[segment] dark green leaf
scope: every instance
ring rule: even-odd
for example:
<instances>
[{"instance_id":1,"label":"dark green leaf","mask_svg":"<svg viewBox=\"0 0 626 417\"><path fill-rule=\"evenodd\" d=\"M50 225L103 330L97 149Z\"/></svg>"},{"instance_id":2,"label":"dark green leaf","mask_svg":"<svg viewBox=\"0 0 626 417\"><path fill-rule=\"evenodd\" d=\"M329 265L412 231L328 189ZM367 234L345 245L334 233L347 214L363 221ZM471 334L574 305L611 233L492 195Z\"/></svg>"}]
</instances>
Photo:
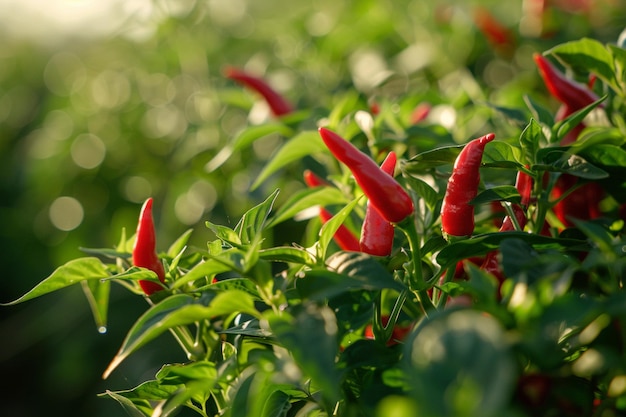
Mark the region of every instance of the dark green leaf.
<instances>
[{"instance_id":1,"label":"dark green leaf","mask_svg":"<svg viewBox=\"0 0 626 417\"><path fill-rule=\"evenodd\" d=\"M580 249L586 248L586 243L580 240L572 239L554 238L522 232L506 232L492 233L475 236L470 239L457 241L450 244L441 250L437 256L437 262L442 265L452 265L463 259L481 255L498 248L505 239L516 238L536 248L551 249L575 248Z\"/></svg>"},{"instance_id":2,"label":"dark green leaf","mask_svg":"<svg viewBox=\"0 0 626 417\"><path fill-rule=\"evenodd\" d=\"M405 179L408 185L418 196L422 198L429 208L429 209L434 211L438 205L440 199L438 193L428 184L424 181L410 175L406 175Z\"/></svg>"},{"instance_id":3,"label":"dark green leaf","mask_svg":"<svg viewBox=\"0 0 626 417\"><path fill-rule=\"evenodd\" d=\"M447 146L438 148L420 153L404 163L403 166L404 170L409 173L422 173L443 165L453 164L464 146L465 145L459 145L457 146Z\"/></svg>"},{"instance_id":4,"label":"dark green leaf","mask_svg":"<svg viewBox=\"0 0 626 417\"><path fill-rule=\"evenodd\" d=\"M554 122L554 115L547 109L534 100L533 96L525 95L523 99L533 115L533 118L538 121L541 125L548 126L552 126Z\"/></svg>"},{"instance_id":5,"label":"dark green leaf","mask_svg":"<svg viewBox=\"0 0 626 417\"><path fill-rule=\"evenodd\" d=\"M409 381L409 390L419 410L418 415L446 417L473 417L477 416L492 417L504 415L508 409L508 402L514 388L517 377L516 365L504 331L495 319L478 311L468 310L451 310L434 315L423 321L414 334L405 344L404 369Z\"/></svg>"},{"instance_id":6,"label":"dark green leaf","mask_svg":"<svg viewBox=\"0 0 626 417\"><path fill-rule=\"evenodd\" d=\"M515 108L510 108L496 105L492 103L487 103L489 106L507 118L511 122L515 125L521 127L526 125L528 119L527 114L523 111L519 109Z\"/></svg>"},{"instance_id":7,"label":"dark green leaf","mask_svg":"<svg viewBox=\"0 0 626 417\"><path fill-rule=\"evenodd\" d=\"M278 340L291 354L300 368L312 378L313 385L321 389L321 395L333 404L339 399L340 374L335 366L335 359L338 348L337 333L338 329L336 319L331 309L326 306L319 306L313 303L306 303L291 316L285 311L280 314L270 312L265 316L272 332Z\"/></svg>"},{"instance_id":8,"label":"dark green leaf","mask_svg":"<svg viewBox=\"0 0 626 417\"><path fill-rule=\"evenodd\" d=\"M519 203L521 199L520 195L516 187L508 185L504 185L502 186L498 186L487 189L479 193L475 198L471 200L470 204L475 205L479 205L484 204L495 201L508 201L514 203Z\"/></svg>"}]
</instances>

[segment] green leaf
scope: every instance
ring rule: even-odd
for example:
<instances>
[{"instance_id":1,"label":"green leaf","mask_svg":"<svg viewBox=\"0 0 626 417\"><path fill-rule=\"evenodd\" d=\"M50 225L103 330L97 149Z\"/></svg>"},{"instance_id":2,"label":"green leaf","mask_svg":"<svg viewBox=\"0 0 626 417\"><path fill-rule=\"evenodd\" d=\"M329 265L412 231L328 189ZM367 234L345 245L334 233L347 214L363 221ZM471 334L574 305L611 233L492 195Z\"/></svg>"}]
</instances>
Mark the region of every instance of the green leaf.
<instances>
[{"instance_id":1,"label":"green leaf","mask_svg":"<svg viewBox=\"0 0 626 417\"><path fill-rule=\"evenodd\" d=\"M523 159L531 163L535 163L535 157L536 153L539 148L541 143L545 141L541 126L532 118L521 134L519 141L526 157Z\"/></svg>"},{"instance_id":2,"label":"green leaf","mask_svg":"<svg viewBox=\"0 0 626 417\"><path fill-rule=\"evenodd\" d=\"M563 120L556 122L552 128L553 134L550 142L558 142L566 136L569 132L582 123L584 118L595 108L607 98L607 94L596 101L585 107L573 113Z\"/></svg>"},{"instance_id":3,"label":"green leaf","mask_svg":"<svg viewBox=\"0 0 626 417\"><path fill-rule=\"evenodd\" d=\"M243 274L243 261L245 255L236 249L231 249L223 252L218 256L210 257L205 261L198 264L189 271L174 282L171 287L174 289L179 288L188 283L201 279L207 279L209 282L217 274L230 271L237 271Z\"/></svg>"},{"instance_id":4,"label":"green leaf","mask_svg":"<svg viewBox=\"0 0 626 417\"><path fill-rule=\"evenodd\" d=\"M479 193L475 198L470 201L470 204L475 205L479 205L495 201L508 201L514 203L520 203L521 199L520 195L516 187L508 185L503 185L490 188Z\"/></svg>"},{"instance_id":5,"label":"green leaf","mask_svg":"<svg viewBox=\"0 0 626 417\"><path fill-rule=\"evenodd\" d=\"M407 161L403 165L405 171L409 173L422 173L431 169L444 165L453 164L465 145L460 145L458 146L445 146L423 152L418 154Z\"/></svg>"},{"instance_id":6,"label":"green leaf","mask_svg":"<svg viewBox=\"0 0 626 417\"><path fill-rule=\"evenodd\" d=\"M110 276L106 267L98 258L90 257L85 257L72 260L57 269L48 277L42 281L21 297L8 303L0 304L5 306L14 305L58 290L82 281L91 280L101 280Z\"/></svg>"},{"instance_id":7,"label":"green leaf","mask_svg":"<svg viewBox=\"0 0 626 417\"><path fill-rule=\"evenodd\" d=\"M111 282L108 280L103 282L98 280L81 281L82 286L90 307L96 325L99 332L102 333L106 332L108 308Z\"/></svg>"},{"instance_id":8,"label":"green leaf","mask_svg":"<svg viewBox=\"0 0 626 417\"><path fill-rule=\"evenodd\" d=\"M275 122L271 122L262 125L246 127L232 142L223 148L206 164L205 168L208 173L213 172L221 166L235 153L249 146L257 140L272 134L278 134L286 136L292 134L292 130L287 126L281 123Z\"/></svg>"},{"instance_id":9,"label":"green leaf","mask_svg":"<svg viewBox=\"0 0 626 417\"><path fill-rule=\"evenodd\" d=\"M269 221L268 227L272 227L284 221L292 218L296 215L304 210L317 205L322 206L337 204L346 204L347 202L344 194L336 188L330 187L317 187L313 189L305 189L298 192L288 199Z\"/></svg>"},{"instance_id":10,"label":"green leaf","mask_svg":"<svg viewBox=\"0 0 626 417\"><path fill-rule=\"evenodd\" d=\"M296 309L292 316L285 311L278 314L270 311L266 316L267 323L280 344L290 352L297 364L306 374L312 378L312 384L321 389L320 395L327 399L327 403L334 404L339 399L340 385L340 375L335 364L335 359L338 349L338 342L337 337L338 327L335 316L330 308L326 306L320 306L314 303L308 303Z\"/></svg>"},{"instance_id":11,"label":"green leaf","mask_svg":"<svg viewBox=\"0 0 626 417\"><path fill-rule=\"evenodd\" d=\"M534 100L532 96L528 95L524 95L524 100L527 106L531 112L534 119L538 121L541 125L548 126L552 126L554 122L554 117L552 113L548 109L544 107Z\"/></svg>"},{"instance_id":12,"label":"green leaf","mask_svg":"<svg viewBox=\"0 0 626 417\"><path fill-rule=\"evenodd\" d=\"M592 146L587 147L584 151L584 157L596 164L608 167L616 167L622 169L626 169L626 150L618 146L607 144L595 144Z\"/></svg>"},{"instance_id":13,"label":"green leaf","mask_svg":"<svg viewBox=\"0 0 626 417\"><path fill-rule=\"evenodd\" d=\"M183 326L214 317L236 313L244 313L256 317L260 316L254 305L254 299L248 294L242 291L231 290L219 294L213 298L208 306L204 306L192 297L184 294L173 295L153 306L137 320L127 335L120 349L104 373L103 378L107 378L114 369L131 354L169 329L179 326Z\"/></svg>"},{"instance_id":14,"label":"green leaf","mask_svg":"<svg viewBox=\"0 0 626 417\"><path fill-rule=\"evenodd\" d=\"M304 248L283 246L260 250L259 254L260 258L266 260L277 262L284 262L305 265L315 265L315 257Z\"/></svg>"},{"instance_id":15,"label":"green leaf","mask_svg":"<svg viewBox=\"0 0 626 417\"><path fill-rule=\"evenodd\" d=\"M107 390L105 394L118 402L122 407L125 412L131 417L145 417L151 413L152 409L147 401L142 401L143 405L143 409L148 413L141 412L139 407L130 400L122 395L112 391Z\"/></svg>"},{"instance_id":16,"label":"green leaf","mask_svg":"<svg viewBox=\"0 0 626 417\"><path fill-rule=\"evenodd\" d=\"M318 152L326 151L327 149L317 131L306 131L300 133L284 144L278 152L271 159L261 172L250 188L254 190L271 175L281 168L306 156Z\"/></svg>"},{"instance_id":17,"label":"green leaf","mask_svg":"<svg viewBox=\"0 0 626 417\"><path fill-rule=\"evenodd\" d=\"M570 67L575 71L579 73L586 74L593 73L610 85L617 91L620 91L616 83L613 56L602 43L592 39L586 38L582 39L563 43L552 48L545 52L545 54L552 54L558 58L561 62Z\"/></svg>"},{"instance_id":18,"label":"green leaf","mask_svg":"<svg viewBox=\"0 0 626 417\"><path fill-rule=\"evenodd\" d=\"M520 148L515 147L503 141L491 141L485 148L482 161L484 164L495 167L512 168L517 168L522 165L518 162L522 160L521 152Z\"/></svg>"},{"instance_id":19,"label":"green leaf","mask_svg":"<svg viewBox=\"0 0 626 417\"><path fill-rule=\"evenodd\" d=\"M515 125L521 127L526 125L528 117L525 112L519 109L514 108L510 108L496 105L492 103L487 103L487 105L495 110L504 116Z\"/></svg>"},{"instance_id":20,"label":"green leaf","mask_svg":"<svg viewBox=\"0 0 626 417\"><path fill-rule=\"evenodd\" d=\"M393 279L392 275L375 259L369 255L357 252L338 252L327 259L328 269L314 269L306 272L303 277L297 281L296 287L303 298L320 301L333 297L347 291L358 290L369 290L392 289L399 291L405 290L404 285Z\"/></svg>"},{"instance_id":21,"label":"green leaf","mask_svg":"<svg viewBox=\"0 0 626 417\"><path fill-rule=\"evenodd\" d=\"M505 239L515 238L519 239L536 248L551 249L583 249L588 248L585 241L575 239L555 238L527 233L525 232L512 231L510 232L503 232L491 233L475 236L469 239L461 240L451 243L440 251L436 258L439 265L454 265L460 260L482 255L492 250L498 249Z\"/></svg>"},{"instance_id":22,"label":"green leaf","mask_svg":"<svg viewBox=\"0 0 626 417\"><path fill-rule=\"evenodd\" d=\"M236 231L242 244L251 244L262 232L268 217L273 207L273 205L280 190L275 190L266 200L246 212L235 227L235 233Z\"/></svg>"},{"instance_id":23,"label":"green leaf","mask_svg":"<svg viewBox=\"0 0 626 417\"><path fill-rule=\"evenodd\" d=\"M319 235L320 237L317 243L317 251L319 259L324 259L329 244L337 230L347 218L362 196L356 198L344 207L322 226Z\"/></svg>"},{"instance_id":24,"label":"green leaf","mask_svg":"<svg viewBox=\"0 0 626 417\"><path fill-rule=\"evenodd\" d=\"M167 255L172 258L177 256L182 253L186 246L192 233L193 233L193 229L188 229L168 248Z\"/></svg>"},{"instance_id":25,"label":"green leaf","mask_svg":"<svg viewBox=\"0 0 626 417\"><path fill-rule=\"evenodd\" d=\"M435 211L439 203L440 199L439 194L428 184L424 181L411 175L406 175L405 179L408 185L418 196L422 198L427 205L430 210Z\"/></svg>"},{"instance_id":26,"label":"green leaf","mask_svg":"<svg viewBox=\"0 0 626 417\"><path fill-rule=\"evenodd\" d=\"M512 394L517 377L516 364L504 330L493 317L485 315L478 311L468 309L464 310L450 310L431 316L423 321L405 345L404 368L409 384L409 391L418 408L416 415L447 417L473 417L477 416L492 417L505 415L508 409L508 402Z\"/></svg>"},{"instance_id":27,"label":"green leaf","mask_svg":"<svg viewBox=\"0 0 626 417\"><path fill-rule=\"evenodd\" d=\"M261 414L261 417L284 417L289 409L291 409L291 399L289 395L284 392L280 390L274 390L268 395L263 397L267 399L265 400Z\"/></svg>"},{"instance_id":28,"label":"green leaf","mask_svg":"<svg viewBox=\"0 0 626 417\"><path fill-rule=\"evenodd\" d=\"M206 226L215 233L216 237L222 241L232 246L241 247L242 243L240 238L238 234L232 229L228 227L220 225L215 224L207 221Z\"/></svg>"}]
</instances>

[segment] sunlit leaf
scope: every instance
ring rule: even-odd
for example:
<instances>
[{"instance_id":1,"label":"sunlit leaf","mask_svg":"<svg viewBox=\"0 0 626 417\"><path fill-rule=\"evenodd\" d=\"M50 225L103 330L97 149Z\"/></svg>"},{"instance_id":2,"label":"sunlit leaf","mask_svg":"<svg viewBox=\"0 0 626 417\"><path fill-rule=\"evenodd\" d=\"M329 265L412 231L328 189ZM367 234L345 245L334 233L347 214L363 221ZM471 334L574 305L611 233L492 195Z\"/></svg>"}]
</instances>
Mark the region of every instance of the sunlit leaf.
<instances>
[{"instance_id":1,"label":"sunlit leaf","mask_svg":"<svg viewBox=\"0 0 626 417\"><path fill-rule=\"evenodd\" d=\"M305 131L300 133L285 143L281 149L275 154L255 180L251 187L252 191L255 189L270 176L278 170L291 163L313 153L325 151L327 149L317 131Z\"/></svg>"},{"instance_id":2,"label":"sunlit leaf","mask_svg":"<svg viewBox=\"0 0 626 417\"><path fill-rule=\"evenodd\" d=\"M102 280L110 275L106 267L98 258L87 257L72 260L57 269L48 277L42 281L21 297L8 303L0 304L1 305L14 305L58 290L85 280Z\"/></svg>"}]
</instances>

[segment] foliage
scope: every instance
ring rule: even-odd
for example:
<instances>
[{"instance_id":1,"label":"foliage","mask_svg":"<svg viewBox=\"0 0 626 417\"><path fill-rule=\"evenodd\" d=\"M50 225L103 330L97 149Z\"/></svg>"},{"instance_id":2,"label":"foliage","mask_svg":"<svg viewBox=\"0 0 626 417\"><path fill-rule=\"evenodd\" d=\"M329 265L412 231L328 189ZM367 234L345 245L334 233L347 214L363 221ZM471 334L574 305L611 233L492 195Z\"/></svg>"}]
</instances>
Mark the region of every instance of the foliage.
<instances>
[{"instance_id":1,"label":"foliage","mask_svg":"<svg viewBox=\"0 0 626 417\"><path fill-rule=\"evenodd\" d=\"M446 9L406 2L418 22L407 22L383 3L365 2L353 11L354 24L325 31L305 6L293 7L294 23L274 41L275 56L253 53L264 38L238 41L240 62L215 61L260 70L296 104L297 111L275 118L255 95L225 80L217 68L208 68L204 57L219 56L217 35L204 25L186 26L207 12L198 4L183 17L172 16L159 26L159 39L167 54L136 55L132 43L109 44L128 62L89 78L90 89L78 87L72 71L90 71L81 61L64 74L73 57L54 55L48 64L48 86L59 96L46 104L45 120L70 116L76 129L90 132L77 143L105 147L107 157L94 167L64 138L55 139L59 149L48 149L51 140L43 130L30 132L31 153L47 163L30 165L32 177L45 175L70 157L78 167L63 180L95 197L90 200L74 194L80 201L127 200L124 217L133 220L139 203L149 196L161 202L160 258L165 267L167 289L145 297L136 281L156 279L151 271L131 265L134 238L116 226L118 245L83 249L10 306L79 284L86 296L98 329L107 329L112 283L147 301L147 310L133 323L102 377L107 379L163 335L172 335L188 360L164 364L152 378L128 389L108 390L100 396L116 401L131 416L201 415L252 416L382 416L599 415L626 410L626 373L623 349L626 299L622 290L626 153L624 45L583 37L546 42L541 33L508 38L506 45L495 43L486 30L462 19L467 10L455 4ZM331 157L315 129L320 125L333 129L380 163L390 149L401 159L397 180L412 196L416 209L412 216L397 225L393 252L388 258L340 250L332 236L342 224L358 235L368 201L348 170ZM465 142L491 130L497 134L483 154L480 191L472 203L476 211L475 233L467 239L449 239L441 234L440 210L453 164ZM560 120L554 100L545 93L533 67L531 45L564 68L572 79L585 80L593 73L599 101ZM570 195L592 182L603 189L597 218L574 219L568 228L553 210L567 196L553 197L556 182L567 174L579 179ZM522 199L513 181L520 170L535 180L524 230L498 233L497 221ZM472 261L498 249L502 280ZM300 180L303 169L312 169L329 181L322 189L306 189ZM263 31L277 24L270 11L251 3ZM406 57L427 44L435 49L422 64ZM220 28L233 37L245 29L245 19ZM317 205L333 211L334 219L322 225L317 218ZM585 126L574 143L563 146L561 140L584 122ZM512 75L507 81L485 75L500 65ZM200 34L214 36L203 48L186 40ZM85 246L113 240L85 236L76 230ZM414 109L427 103L428 116L415 120ZM59 184L37 197L45 200L65 186ZM99 169L105 174L94 189L88 187ZM74 108L59 97L69 97L85 104ZM470 35L475 38L474 48L460 48ZM103 204L110 219L119 206ZM457 54L440 53L451 45ZM98 50L83 53L95 60Z\"/></svg>"}]
</instances>

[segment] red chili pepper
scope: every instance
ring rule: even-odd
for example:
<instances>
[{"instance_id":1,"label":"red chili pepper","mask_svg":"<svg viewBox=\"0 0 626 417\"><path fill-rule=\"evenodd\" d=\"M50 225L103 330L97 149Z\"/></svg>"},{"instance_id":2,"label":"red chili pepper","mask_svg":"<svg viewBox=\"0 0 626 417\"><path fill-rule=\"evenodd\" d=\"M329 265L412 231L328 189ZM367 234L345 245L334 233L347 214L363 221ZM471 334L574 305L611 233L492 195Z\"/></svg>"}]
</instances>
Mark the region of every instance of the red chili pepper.
<instances>
[{"instance_id":1,"label":"red chili pepper","mask_svg":"<svg viewBox=\"0 0 626 417\"><path fill-rule=\"evenodd\" d=\"M362 227L360 241L360 250L365 253L377 256L387 256L391 253L393 245L394 231L393 224L383 218L381 214L368 202L365 216ZM397 160L396 153L391 151L381 165L380 169L393 177Z\"/></svg>"},{"instance_id":2,"label":"red chili pepper","mask_svg":"<svg viewBox=\"0 0 626 417\"><path fill-rule=\"evenodd\" d=\"M342 250L349 251L360 251L359 241L355 235L346 227L344 225L340 225L333 237L335 241ZM320 207L319 215L322 223L328 222L333 216L329 211L322 207Z\"/></svg>"},{"instance_id":3,"label":"red chili pepper","mask_svg":"<svg viewBox=\"0 0 626 417\"><path fill-rule=\"evenodd\" d=\"M555 214L565 227L574 227L572 219L589 220L600 217L602 214L599 207L599 201L604 197L604 192L600 186L596 183L587 183L572 192L552 207ZM579 180L577 177L567 174L561 174L557 180L552 191L552 197L556 199L560 198L565 192L575 186Z\"/></svg>"},{"instance_id":4,"label":"red chili pepper","mask_svg":"<svg viewBox=\"0 0 626 417\"><path fill-rule=\"evenodd\" d=\"M156 250L156 239L152 208L153 198L148 198L145 202L141 210L136 233L136 237L132 252L132 259L135 266L146 268L151 270L156 273L159 280L163 283L165 282L165 273L163 265L159 259ZM152 281L144 280L138 280L139 284L146 295L150 295L158 291L163 290L162 286Z\"/></svg>"},{"instance_id":5,"label":"red chili pepper","mask_svg":"<svg viewBox=\"0 0 626 417\"><path fill-rule=\"evenodd\" d=\"M282 116L293 112L293 107L284 97L273 89L266 81L259 77L254 76L236 68L228 67L224 71L224 75L228 78L238 82L243 85L259 93L265 100L275 116Z\"/></svg>"},{"instance_id":6,"label":"red chili pepper","mask_svg":"<svg viewBox=\"0 0 626 417\"><path fill-rule=\"evenodd\" d=\"M474 230L474 206L469 202L476 197L480 178L479 169L485 146L495 138L495 134L491 133L473 140L466 145L456 159L447 187L441 210L442 227L444 234L452 236L470 236Z\"/></svg>"},{"instance_id":7,"label":"red chili pepper","mask_svg":"<svg viewBox=\"0 0 626 417\"><path fill-rule=\"evenodd\" d=\"M416 124L426 119L428 116L432 107L430 103L422 102L416 106L411 114L410 119L410 124Z\"/></svg>"},{"instance_id":8,"label":"red chili pepper","mask_svg":"<svg viewBox=\"0 0 626 417\"><path fill-rule=\"evenodd\" d=\"M487 8L476 8L474 15L474 21L479 29L491 44L497 47L507 46L511 46L515 44L512 32L495 18Z\"/></svg>"},{"instance_id":9,"label":"red chili pepper","mask_svg":"<svg viewBox=\"0 0 626 417\"><path fill-rule=\"evenodd\" d=\"M323 140L333 155L350 169L355 179L375 209L379 211L382 217L393 223L401 222L413 213L414 205L409 195L393 177L381 170L373 160L350 143L334 132L322 127L319 132Z\"/></svg>"},{"instance_id":10,"label":"red chili pepper","mask_svg":"<svg viewBox=\"0 0 626 417\"><path fill-rule=\"evenodd\" d=\"M341 225L338 229L333 237L335 241L342 250L351 251L359 251L360 249L359 241L355 235L345 226ZM303 175L305 183L311 188L328 185L330 184L309 170L305 170ZM322 222L325 223L330 220L333 216L329 211L322 207L319 208L319 216Z\"/></svg>"},{"instance_id":11,"label":"red chili pepper","mask_svg":"<svg viewBox=\"0 0 626 417\"><path fill-rule=\"evenodd\" d=\"M305 183L308 187L312 188L320 186L326 186L330 184L310 170L305 170L303 174L304 179Z\"/></svg>"},{"instance_id":12,"label":"red chili pepper","mask_svg":"<svg viewBox=\"0 0 626 417\"><path fill-rule=\"evenodd\" d=\"M535 53L533 57L539 69L541 75L547 88L553 96L566 106L567 111L565 112L570 114L583 108L598 100L598 96L586 86L568 78L560 71L545 57L539 53Z\"/></svg>"}]
</instances>

